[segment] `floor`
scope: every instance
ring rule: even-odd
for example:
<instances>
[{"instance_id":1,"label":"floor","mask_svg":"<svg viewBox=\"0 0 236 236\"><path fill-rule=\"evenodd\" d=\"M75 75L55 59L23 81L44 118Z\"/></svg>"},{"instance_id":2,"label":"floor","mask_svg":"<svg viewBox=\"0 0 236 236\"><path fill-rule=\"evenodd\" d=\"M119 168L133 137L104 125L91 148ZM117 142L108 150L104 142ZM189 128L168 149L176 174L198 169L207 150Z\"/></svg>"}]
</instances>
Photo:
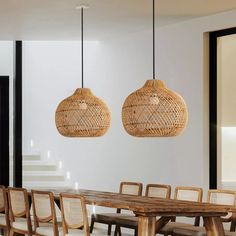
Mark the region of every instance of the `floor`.
<instances>
[{"instance_id":1,"label":"floor","mask_svg":"<svg viewBox=\"0 0 236 236\"><path fill-rule=\"evenodd\" d=\"M107 229L95 227L94 228L93 234L95 235L97 234L101 236L102 235L106 236L107 234ZM134 234L134 230L124 229L122 229L122 236L133 236ZM114 231L113 230L111 236L115 235L114 234Z\"/></svg>"}]
</instances>

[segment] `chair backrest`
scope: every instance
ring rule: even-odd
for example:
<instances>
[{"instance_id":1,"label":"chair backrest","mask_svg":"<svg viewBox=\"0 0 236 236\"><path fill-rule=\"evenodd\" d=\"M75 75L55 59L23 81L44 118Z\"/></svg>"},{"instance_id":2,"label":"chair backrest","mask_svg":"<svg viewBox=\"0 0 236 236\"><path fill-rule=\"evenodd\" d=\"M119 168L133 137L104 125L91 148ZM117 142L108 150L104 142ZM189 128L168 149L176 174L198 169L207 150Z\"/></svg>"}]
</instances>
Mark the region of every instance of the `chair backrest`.
<instances>
[{"instance_id":1,"label":"chair backrest","mask_svg":"<svg viewBox=\"0 0 236 236\"><path fill-rule=\"evenodd\" d=\"M170 199L171 191L171 186L169 185L153 184L147 184L146 187L145 196L148 197L156 197L161 198Z\"/></svg>"},{"instance_id":2,"label":"chair backrest","mask_svg":"<svg viewBox=\"0 0 236 236\"><path fill-rule=\"evenodd\" d=\"M203 192L202 188L192 187L184 187L180 186L175 188L175 190L174 199L179 200L191 201L198 202L202 202L202 198Z\"/></svg>"},{"instance_id":3,"label":"chair backrest","mask_svg":"<svg viewBox=\"0 0 236 236\"><path fill-rule=\"evenodd\" d=\"M1 185L0 186L0 211L1 213L5 213L7 205L7 201L5 187Z\"/></svg>"},{"instance_id":4,"label":"chair backrest","mask_svg":"<svg viewBox=\"0 0 236 236\"><path fill-rule=\"evenodd\" d=\"M227 190L209 190L208 193L208 197L207 201L210 203L217 204L228 205L235 206L236 204L236 193L235 191Z\"/></svg>"},{"instance_id":5,"label":"chair backrest","mask_svg":"<svg viewBox=\"0 0 236 236\"><path fill-rule=\"evenodd\" d=\"M7 192L4 186L2 185L0 185L0 213L5 214L5 217L6 225L9 229L10 224L9 219L9 209L8 205Z\"/></svg>"},{"instance_id":6,"label":"chair backrest","mask_svg":"<svg viewBox=\"0 0 236 236\"><path fill-rule=\"evenodd\" d=\"M5 212L5 206L4 191L5 187L1 185L0 188L0 212Z\"/></svg>"},{"instance_id":7,"label":"chair backrest","mask_svg":"<svg viewBox=\"0 0 236 236\"><path fill-rule=\"evenodd\" d=\"M121 182L120 184L119 193L122 194L126 194L130 195L141 196L142 194L142 190L143 186L142 183L134 182ZM121 209L117 209L117 213L120 213L121 211Z\"/></svg>"},{"instance_id":8,"label":"chair backrest","mask_svg":"<svg viewBox=\"0 0 236 236\"><path fill-rule=\"evenodd\" d=\"M84 234L84 235L88 236L90 235L89 231L89 227L87 211L84 197L80 195L68 194L60 194L60 201L62 218L64 235L68 234L68 229L76 229L83 228Z\"/></svg>"},{"instance_id":9,"label":"chair backrest","mask_svg":"<svg viewBox=\"0 0 236 236\"><path fill-rule=\"evenodd\" d=\"M54 202L54 196L52 192L45 191L31 190L32 201L33 207L33 213L35 225L35 228L39 227L41 223L44 224L42 223L52 222L53 229L54 233L54 235L58 235L58 227L57 223L55 207Z\"/></svg>"},{"instance_id":10,"label":"chair backrest","mask_svg":"<svg viewBox=\"0 0 236 236\"><path fill-rule=\"evenodd\" d=\"M188 187L178 186L180 187L176 187L175 190L174 199L177 200L191 201L196 202L202 202L202 198L203 192L202 188L194 187ZM195 218L194 223L195 226L199 226L200 222L200 218L198 215L197 217L193 217ZM177 220L176 219L175 216L172 220L173 221Z\"/></svg>"},{"instance_id":11,"label":"chair backrest","mask_svg":"<svg viewBox=\"0 0 236 236\"><path fill-rule=\"evenodd\" d=\"M143 186L142 183L134 182L121 182L120 184L120 188L119 193L123 194L127 194L132 195L141 196L142 194L142 190Z\"/></svg>"},{"instance_id":12,"label":"chair backrest","mask_svg":"<svg viewBox=\"0 0 236 236\"><path fill-rule=\"evenodd\" d=\"M32 234L32 226L30 217L29 202L29 197L26 189L22 188L20 188L8 187L8 195L9 207L10 223L12 223L17 220L15 219L18 218L26 218L27 220L28 230L29 234Z\"/></svg>"},{"instance_id":13,"label":"chair backrest","mask_svg":"<svg viewBox=\"0 0 236 236\"><path fill-rule=\"evenodd\" d=\"M209 203L216 204L227 205L235 207L236 205L236 193L235 191L227 190L209 190L208 192L208 196L207 200ZM224 217L220 217L226 222L230 222L231 221L232 213L227 213L229 214Z\"/></svg>"}]
</instances>

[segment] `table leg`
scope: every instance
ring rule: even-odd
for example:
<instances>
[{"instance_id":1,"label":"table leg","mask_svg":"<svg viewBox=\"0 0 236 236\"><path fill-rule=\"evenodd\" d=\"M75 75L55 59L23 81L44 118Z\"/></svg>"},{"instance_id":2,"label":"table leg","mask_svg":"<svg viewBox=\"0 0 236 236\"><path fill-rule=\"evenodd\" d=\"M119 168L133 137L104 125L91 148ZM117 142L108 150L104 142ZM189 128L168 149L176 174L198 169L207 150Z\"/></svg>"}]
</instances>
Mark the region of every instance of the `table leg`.
<instances>
[{"instance_id":1,"label":"table leg","mask_svg":"<svg viewBox=\"0 0 236 236\"><path fill-rule=\"evenodd\" d=\"M203 217L205 227L207 235L208 236L223 236L225 235L223 225L221 220L220 217Z\"/></svg>"},{"instance_id":2,"label":"table leg","mask_svg":"<svg viewBox=\"0 0 236 236\"><path fill-rule=\"evenodd\" d=\"M155 236L155 232L156 218L155 216L138 216L138 236Z\"/></svg>"}]
</instances>

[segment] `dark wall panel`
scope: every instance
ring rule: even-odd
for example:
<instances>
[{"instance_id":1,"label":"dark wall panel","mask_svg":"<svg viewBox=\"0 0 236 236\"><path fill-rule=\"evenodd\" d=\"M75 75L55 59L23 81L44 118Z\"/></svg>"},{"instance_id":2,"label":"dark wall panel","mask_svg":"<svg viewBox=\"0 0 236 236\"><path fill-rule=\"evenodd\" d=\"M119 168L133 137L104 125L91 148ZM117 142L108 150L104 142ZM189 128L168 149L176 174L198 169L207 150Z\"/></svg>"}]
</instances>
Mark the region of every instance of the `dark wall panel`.
<instances>
[{"instance_id":1,"label":"dark wall panel","mask_svg":"<svg viewBox=\"0 0 236 236\"><path fill-rule=\"evenodd\" d=\"M8 186L9 184L9 77L7 76L0 76L0 184L3 185Z\"/></svg>"}]
</instances>

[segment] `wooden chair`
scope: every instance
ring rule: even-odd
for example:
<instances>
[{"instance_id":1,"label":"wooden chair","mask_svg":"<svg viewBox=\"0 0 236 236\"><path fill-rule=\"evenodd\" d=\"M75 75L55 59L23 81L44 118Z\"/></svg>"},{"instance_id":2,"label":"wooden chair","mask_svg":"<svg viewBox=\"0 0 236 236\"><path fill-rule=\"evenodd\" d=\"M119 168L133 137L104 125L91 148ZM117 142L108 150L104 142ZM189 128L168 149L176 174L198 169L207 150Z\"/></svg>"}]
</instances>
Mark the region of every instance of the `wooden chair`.
<instances>
[{"instance_id":1,"label":"wooden chair","mask_svg":"<svg viewBox=\"0 0 236 236\"><path fill-rule=\"evenodd\" d=\"M93 231L94 225L95 222L105 224L109 225L108 226L108 230L107 234L110 235L111 235L112 225L115 225L115 222L117 215L121 213L121 209L117 209L117 212L115 213L111 213L93 214L91 216L91 220L90 233L94 232ZM134 195L138 196L142 195L142 183L132 182L121 182L120 185L119 193L122 194Z\"/></svg>"},{"instance_id":2,"label":"wooden chair","mask_svg":"<svg viewBox=\"0 0 236 236\"><path fill-rule=\"evenodd\" d=\"M84 197L80 195L76 194L68 194L64 193L66 194L60 194L60 202L62 218L63 228L63 234L67 236L80 235L86 236L90 236L90 233L88 219L87 210Z\"/></svg>"},{"instance_id":3,"label":"wooden chair","mask_svg":"<svg viewBox=\"0 0 236 236\"><path fill-rule=\"evenodd\" d=\"M32 226L30 215L29 206L28 194L26 189L22 188L16 188L8 187L8 191L9 209L10 223L11 227L10 232L10 236L12 236L15 234L26 234L30 236L32 236L34 233Z\"/></svg>"},{"instance_id":4,"label":"wooden chair","mask_svg":"<svg viewBox=\"0 0 236 236\"><path fill-rule=\"evenodd\" d=\"M146 187L145 196L148 197L162 198L166 199L170 199L171 190L171 186L170 185L152 184L148 184ZM117 217L115 224L116 222L115 236L118 234L121 235L121 227L132 229L136 230L135 231L135 235L138 235L138 218L135 216L126 215L122 215Z\"/></svg>"},{"instance_id":5,"label":"wooden chair","mask_svg":"<svg viewBox=\"0 0 236 236\"><path fill-rule=\"evenodd\" d=\"M203 192L202 188L190 187L176 187L175 190L174 199L177 200L191 201L198 202L202 202L202 198ZM173 235L173 232L174 228L178 227L191 226L191 224L176 222L176 218L172 218L171 222L167 223L161 230L158 234L163 234L164 236ZM199 217L195 217L194 225L199 227L200 219Z\"/></svg>"},{"instance_id":6,"label":"wooden chair","mask_svg":"<svg viewBox=\"0 0 236 236\"><path fill-rule=\"evenodd\" d=\"M52 192L42 191L32 190L31 192L33 208L33 212L35 228L35 235L44 236L44 235L51 236L57 236L62 235L62 227L58 228L58 226L56 214L54 201L54 197Z\"/></svg>"},{"instance_id":7,"label":"wooden chair","mask_svg":"<svg viewBox=\"0 0 236 236\"><path fill-rule=\"evenodd\" d=\"M6 190L4 186L0 185L0 229L2 229L4 234L5 235L9 235L10 231L9 213L9 209L8 205L7 194Z\"/></svg>"},{"instance_id":8,"label":"wooden chair","mask_svg":"<svg viewBox=\"0 0 236 236\"><path fill-rule=\"evenodd\" d=\"M159 198L170 199L171 191L171 187L170 185L154 184L147 184L146 187L145 196L148 197L154 197Z\"/></svg>"},{"instance_id":9,"label":"wooden chair","mask_svg":"<svg viewBox=\"0 0 236 236\"><path fill-rule=\"evenodd\" d=\"M209 190L208 193L207 203L227 205L231 206L236 207L236 193L235 191L227 190ZM197 227L191 226L193 227L188 226L190 227L176 227L173 231L173 235L178 236L186 236L190 235L201 236L206 236L205 227ZM236 232L229 232L231 231L235 231L235 226L236 218L235 213L230 213L226 216L221 218L222 222L227 223L231 223L230 231L225 231L225 235L228 236L236 236Z\"/></svg>"}]
</instances>

